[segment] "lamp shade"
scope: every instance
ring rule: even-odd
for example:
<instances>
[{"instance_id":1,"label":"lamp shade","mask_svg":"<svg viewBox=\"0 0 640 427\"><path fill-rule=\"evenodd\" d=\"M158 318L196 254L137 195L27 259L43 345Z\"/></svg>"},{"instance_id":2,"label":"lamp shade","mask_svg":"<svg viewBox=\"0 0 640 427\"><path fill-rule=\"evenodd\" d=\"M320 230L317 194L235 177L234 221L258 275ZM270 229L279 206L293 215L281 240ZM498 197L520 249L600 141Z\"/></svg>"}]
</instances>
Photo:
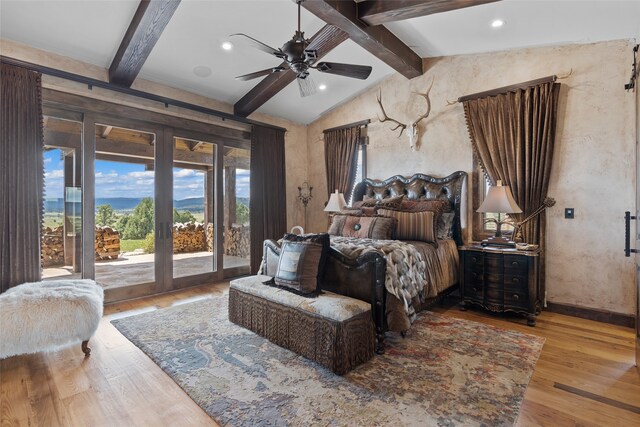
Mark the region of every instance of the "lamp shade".
<instances>
[{"instance_id":1,"label":"lamp shade","mask_svg":"<svg viewBox=\"0 0 640 427\"><path fill-rule=\"evenodd\" d=\"M502 186L502 183L499 179L496 186L491 186L482 204L476 212L495 213L521 213L522 211L515 201L513 197L509 186Z\"/></svg>"},{"instance_id":2,"label":"lamp shade","mask_svg":"<svg viewBox=\"0 0 640 427\"><path fill-rule=\"evenodd\" d=\"M337 212L342 210L346 206L346 202L342 193L339 193L336 188L335 192L330 195L330 198L324 210L326 212Z\"/></svg>"}]
</instances>

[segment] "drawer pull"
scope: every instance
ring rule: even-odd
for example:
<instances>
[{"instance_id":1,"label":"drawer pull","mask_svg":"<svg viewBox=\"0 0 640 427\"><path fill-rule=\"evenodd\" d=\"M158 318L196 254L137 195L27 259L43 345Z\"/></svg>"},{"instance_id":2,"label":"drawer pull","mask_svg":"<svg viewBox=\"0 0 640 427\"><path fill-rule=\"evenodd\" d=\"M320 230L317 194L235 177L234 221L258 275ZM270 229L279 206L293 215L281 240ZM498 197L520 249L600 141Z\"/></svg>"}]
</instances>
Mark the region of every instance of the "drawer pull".
<instances>
[{"instance_id":1,"label":"drawer pull","mask_svg":"<svg viewBox=\"0 0 640 427\"><path fill-rule=\"evenodd\" d=\"M471 259L473 263L474 261L474 263L477 262L477 258L476 257L472 257Z\"/></svg>"},{"instance_id":2,"label":"drawer pull","mask_svg":"<svg viewBox=\"0 0 640 427\"><path fill-rule=\"evenodd\" d=\"M516 261L512 261L511 265L513 266L517 266L520 264Z\"/></svg>"},{"instance_id":3,"label":"drawer pull","mask_svg":"<svg viewBox=\"0 0 640 427\"><path fill-rule=\"evenodd\" d=\"M480 289L476 287L475 288L474 286L473 291L477 293L478 292L480 292Z\"/></svg>"},{"instance_id":4,"label":"drawer pull","mask_svg":"<svg viewBox=\"0 0 640 427\"><path fill-rule=\"evenodd\" d=\"M519 278L515 277L513 279L512 277L512 282L514 283L518 283L520 282Z\"/></svg>"},{"instance_id":5,"label":"drawer pull","mask_svg":"<svg viewBox=\"0 0 640 427\"><path fill-rule=\"evenodd\" d=\"M513 299L515 300L519 300L519 295L517 294L513 294Z\"/></svg>"}]
</instances>

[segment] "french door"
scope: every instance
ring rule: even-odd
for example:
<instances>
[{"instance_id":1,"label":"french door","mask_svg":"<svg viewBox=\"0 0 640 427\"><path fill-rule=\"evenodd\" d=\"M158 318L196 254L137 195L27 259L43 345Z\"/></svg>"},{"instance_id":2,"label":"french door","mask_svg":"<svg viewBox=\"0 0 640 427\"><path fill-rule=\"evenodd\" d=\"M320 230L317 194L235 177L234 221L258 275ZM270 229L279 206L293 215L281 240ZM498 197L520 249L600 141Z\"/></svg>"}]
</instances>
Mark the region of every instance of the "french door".
<instances>
[{"instance_id":1,"label":"french door","mask_svg":"<svg viewBox=\"0 0 640 427\"><path fill-rule=\"evenodd\" d=\"M155 126L134 120L87 114L82 121L83 143L81 163L83 189L82 198L82 277L95 279L105 290L105 300L109 302L159 293L203 283L212 283L223 279L223 266L221 225L223 221L221 144L208 135L166 127Z\"/></svg>"}]
</instances>

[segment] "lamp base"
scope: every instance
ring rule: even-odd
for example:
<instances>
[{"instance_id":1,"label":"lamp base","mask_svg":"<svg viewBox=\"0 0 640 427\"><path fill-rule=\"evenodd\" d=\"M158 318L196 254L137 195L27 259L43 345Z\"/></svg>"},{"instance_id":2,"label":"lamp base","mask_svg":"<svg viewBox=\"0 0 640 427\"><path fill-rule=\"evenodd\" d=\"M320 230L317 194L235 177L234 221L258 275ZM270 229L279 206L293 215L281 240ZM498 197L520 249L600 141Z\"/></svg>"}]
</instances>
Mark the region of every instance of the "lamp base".
<instances>
[{"instance_id":1,"label":"lamp base","mask_svg":"<svg viewBox=\"0 0 640 427\"><path fill-rule=\"evenodd\" d=\"M482 241L481 244L483 246L495 246L515 248L515 242L507 238L501 236L499 237L494 236L489 238Z\"/></svg>"}]
</instances>

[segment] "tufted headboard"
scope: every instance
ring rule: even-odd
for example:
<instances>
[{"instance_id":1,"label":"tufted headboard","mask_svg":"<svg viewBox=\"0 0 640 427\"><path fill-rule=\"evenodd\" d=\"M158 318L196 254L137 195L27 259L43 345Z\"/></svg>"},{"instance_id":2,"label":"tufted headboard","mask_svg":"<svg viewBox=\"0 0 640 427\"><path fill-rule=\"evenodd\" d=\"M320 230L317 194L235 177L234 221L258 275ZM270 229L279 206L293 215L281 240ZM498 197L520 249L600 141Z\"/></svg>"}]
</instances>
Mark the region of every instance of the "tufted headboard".
<instances>
[{"instance_id":1,"label":"tufted headboard","mask_svg":"<svg viewBox=\"0 0 640 427\"><path fill-rule=\"evenodd\" d=\"M404 194L406 198L413 200L426 199L439 199L448 200L455 214L453 225L453 237L458 245L462 245L461 207L463 186L467 173L463 171L457 171L446 177L439 178L423 174L416 174L408 178L398 175L389 178L383 181L378 180L366 179L356 185L353 196L353 201L362 201L365 197L369 198L382 199Z\"/></svg>"}]
</instances>

